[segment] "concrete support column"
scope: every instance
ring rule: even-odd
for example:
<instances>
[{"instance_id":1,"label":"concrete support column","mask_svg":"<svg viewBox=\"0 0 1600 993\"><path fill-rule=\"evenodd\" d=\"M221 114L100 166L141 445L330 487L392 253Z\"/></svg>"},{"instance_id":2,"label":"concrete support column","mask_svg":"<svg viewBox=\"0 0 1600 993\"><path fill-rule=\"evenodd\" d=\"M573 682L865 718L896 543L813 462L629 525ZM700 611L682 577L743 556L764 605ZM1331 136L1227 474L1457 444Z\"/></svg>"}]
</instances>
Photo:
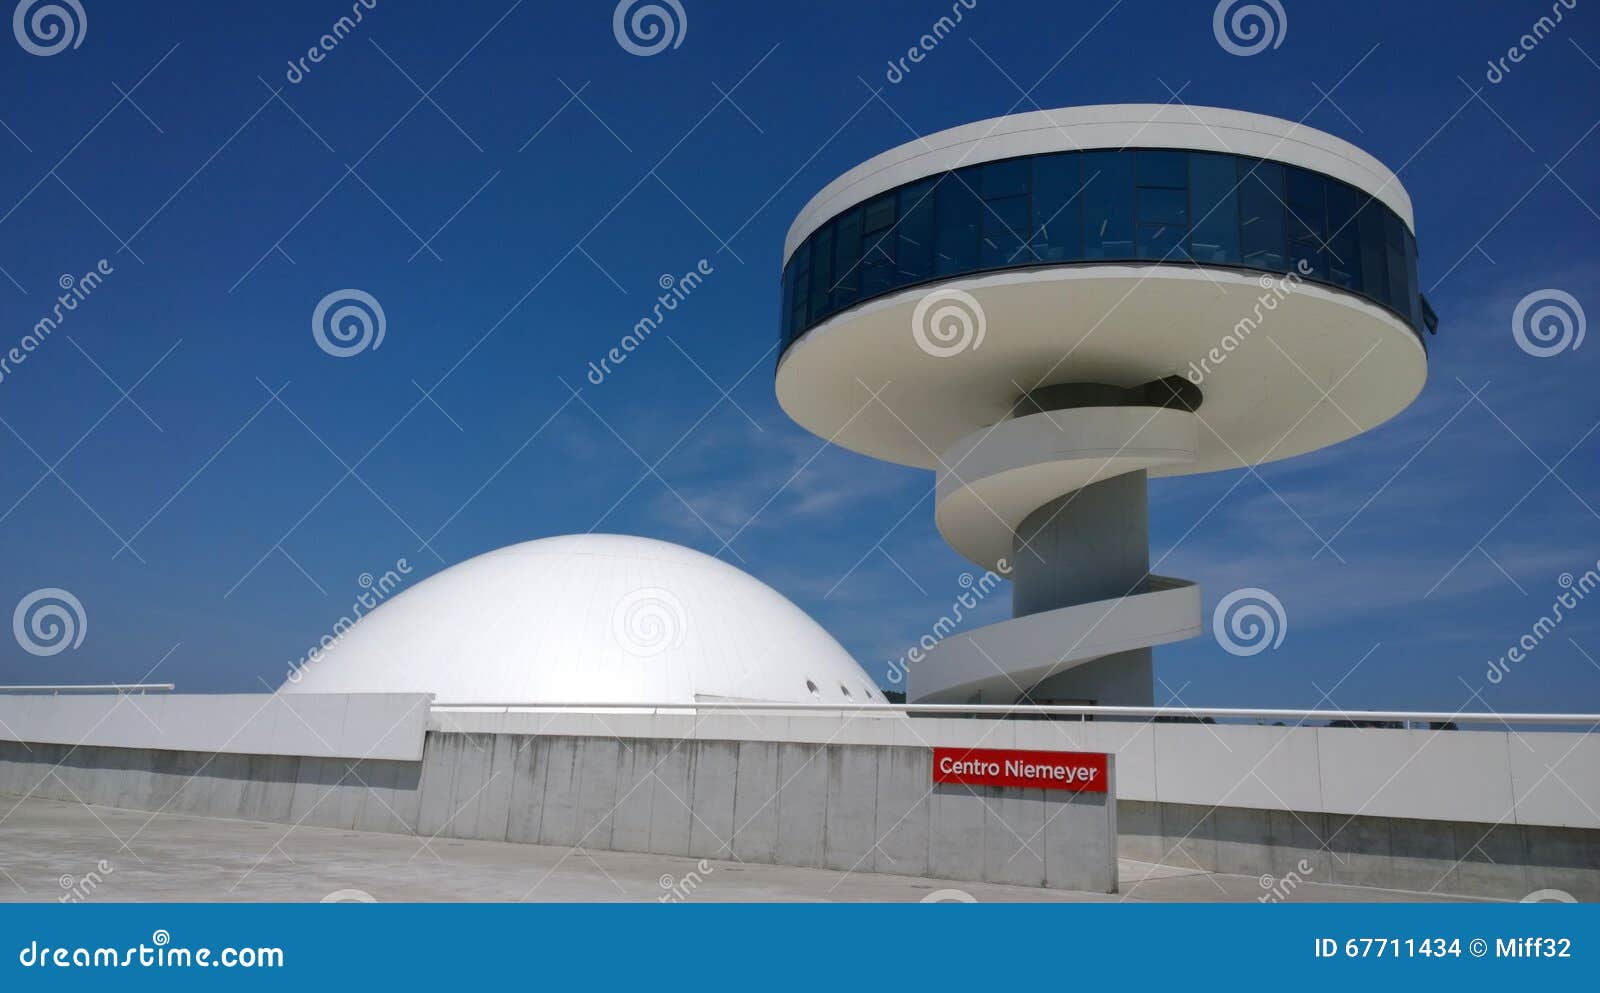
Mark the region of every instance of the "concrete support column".
<instances>
[{"instance_id":1,"label":"concrete support column","mask_svg":"<svg viewBox=\"0 0 1600 993\"><path fill-rule=\"evenodd\" d=\"M1013 616L1018 617L1054 609L1145 592L1149 561L1147 481L1143 470L1097 482L1044 504L1025 518L1017 530L1013 551Z\"/></svg>"},{"instance_id":2,"label":"concrete support column","mask_svg":"<svg viewBox=\"0 0 1600 993\"><path fill-rule=\"evenodd\" d=\"M1017 529L1013 552L1013 617L1020 617L1055 609L1140 594L1148 590L1149 553L1147 479L1145 471L1135 471L1095 483L1046 503L1027 516ZM1088 702L1104 705L1148 706L1153 700L1153 651L1148 647L1101 657L1052 675L1027 690L1033 702ZM1053 646L1056 652L1066 652L1071 645Z\"/></svg>"},{"instance_id":3,"label":"concrete support column","mask_svg":"<svg viewBox=\"0 0 1600 993\"><path fill-rule=\"evenodd\" d=\"M1106 656L1075 666L1042 680L1028 690L1027 695L1032 702L1042 704L1087 704L1109 706L1154 706L1153 648L1141 648Z\"/></svg>"}]
</instances>

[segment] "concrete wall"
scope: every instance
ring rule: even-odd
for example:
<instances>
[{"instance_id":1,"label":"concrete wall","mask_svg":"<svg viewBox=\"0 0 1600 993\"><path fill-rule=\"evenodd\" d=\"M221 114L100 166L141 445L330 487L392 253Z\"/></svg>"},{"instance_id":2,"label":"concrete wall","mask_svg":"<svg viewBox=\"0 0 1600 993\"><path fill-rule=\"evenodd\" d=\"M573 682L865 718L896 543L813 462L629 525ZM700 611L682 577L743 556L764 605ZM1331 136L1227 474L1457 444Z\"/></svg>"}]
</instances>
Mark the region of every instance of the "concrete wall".
<instances>
[{"instance_id":1,"label":"concrete wall","mask_svg":"<svg viewBox=\"0 0 1600 993\"><path fill-rule=\"evenodd\" d=\"M1052 791L932 785L931 753L925 749L863 745L594 737L431 734L423 765L418 833L859 871L893 873L1111 892L1116 888L1115 809L1103 796Z\"/></svg>"},{"instance_id":2,"label":"concrete wall","mask_svg":"<svg viewBox=\"0 0 1600 993\"><path fill-rule=\"evenodd\" d=\"M435 710L430 728L478 732L747 739L777 741L1098 751L1116 754L1118 798L1152 802L1404 819L1600 829L1600 734L1558 731L1443 731L1153 723L1145 721L999 720L955 718L842 717L824 714L732 713L595 714Z\"/></svg>"},{"instance_id":3,"label":"concrete wall","mask_svg":"<svg viewBox=\"0 0 1600 993\"><path fill-rule=\"evenodd\" d=\"M1105 794L932 785L931 750L907 747L783 742L431 733L420 763L277 756L250 756L0 742L0 793L153 810L355 829L650 853L1111 892L1117 887L1116 806Z\"/></svg>"},{"instance_id":4,"label":"concrete wall","mask_svg":"<svg viewBox=\"0 0 1600 993\"><path fill-rule=\"evenodd\" d=\"M1268 903L1282 887L1315 882L1519 900L1539 890L1555 889L1584 901L1600 901L1600 833L1586 829L1363 816L1119 800L1119 854L1126 858L1172 866L1258 876ZM1137 881L1123 879L1123 892L1138 897Z\"/></svg>"},{"instance_id":5,"label":"concrete wall","mask_svg":"<svg viewBox=\"0 0 1600 993\"><path fill-rule=\"evenodd\" d=\"M417 761L421 756L431 697L425 694L386 694L42 695L0 695L0 741L235 754Z\"/></svg>"},{"instance_id":6,"label":"concrete wall","mask_svg":"<svg viewBox=\"0 0 1600 993\"><path fill-rule=\"evenodd\" d=\"M1085 839L1074 817L1114 813L1120 856L1179 867L1307 880L1516 899L1540 889L1561 889L1580 899L1600 900L1600 833L1584 820L1584 808L1600 805L1600 759L1596 738L1564 733L1443 732L1022 721L856 719L850 722L816 715L433 714L434 724L489 726L481 732L430 730L422 761L364 760L0 742L0 794L319 826L588 847L1058 886L1103 888L1066 870ZM931 744L1112 751L1118 800L1114 812L1025 791L929 790ZM520 724L525 733L493 732Z\"/></svg>"},{"instance_id":7,"label":"concrete wall","mask_svg":"<svg viewBox=\"0 0 1600 993\"><path fill-rule=\"evenodd\" d=\"M4 818L24 796L142 810L362 830L409 833L417 818L421 763L390 760L356 760L310 756L247 755L0 741L0 810Z\"/></svg>"}]
</instances>

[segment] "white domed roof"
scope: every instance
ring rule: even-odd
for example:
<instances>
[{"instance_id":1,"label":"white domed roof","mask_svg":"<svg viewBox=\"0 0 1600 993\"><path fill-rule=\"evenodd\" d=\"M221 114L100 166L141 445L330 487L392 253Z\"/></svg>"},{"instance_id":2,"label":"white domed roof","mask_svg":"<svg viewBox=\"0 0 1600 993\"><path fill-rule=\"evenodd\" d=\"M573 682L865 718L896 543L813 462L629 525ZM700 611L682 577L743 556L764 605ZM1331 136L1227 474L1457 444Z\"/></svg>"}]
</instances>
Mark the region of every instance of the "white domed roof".
<instances>
[{"instance_id":1,"label":"white domed roof","mask_svg":"<svg viewBox=\"0 0 1600 993\"><path fill-rule=\"evenodd\" d=\"M547 538L494 550L442 571L379 606L282 686L287 693L429 692L441 703L680 703L719 700L794 702L884 702L871 680L835 639L786 597L735 567L689 548L641 537L593 534Z\"/></svg>"}]
</instances>

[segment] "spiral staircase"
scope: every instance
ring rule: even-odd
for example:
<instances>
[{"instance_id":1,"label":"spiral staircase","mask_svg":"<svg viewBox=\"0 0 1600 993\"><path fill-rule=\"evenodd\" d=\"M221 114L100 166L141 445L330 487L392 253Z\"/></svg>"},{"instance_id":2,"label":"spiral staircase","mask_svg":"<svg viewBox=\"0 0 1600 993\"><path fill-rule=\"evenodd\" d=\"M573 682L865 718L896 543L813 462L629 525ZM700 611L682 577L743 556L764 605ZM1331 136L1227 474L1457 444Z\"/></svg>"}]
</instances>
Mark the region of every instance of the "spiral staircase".
<instances>
[{"instance_id":1,"label":"spiral staircase","mask_svg":"<svg viewBox=\"0 0 1600 993\"><path fill-rule=\"evenodd\" d=\"M1146 485L1147 471L1192 463L1197 452L1199 394L1181 381L1162 380L1131 390L1083 383L1024 395L1011 418L965 437L943 454L937 474L936 521L943 536L964 558L1013 580L1013 619L944 639L915 664L910 676L913 695L922 702L1088 702L1139 705L1151 703L1151 647L1198 635L1202 627L1199 589L1192 581L1149 574Z\"/></svg>"}]
</instances>

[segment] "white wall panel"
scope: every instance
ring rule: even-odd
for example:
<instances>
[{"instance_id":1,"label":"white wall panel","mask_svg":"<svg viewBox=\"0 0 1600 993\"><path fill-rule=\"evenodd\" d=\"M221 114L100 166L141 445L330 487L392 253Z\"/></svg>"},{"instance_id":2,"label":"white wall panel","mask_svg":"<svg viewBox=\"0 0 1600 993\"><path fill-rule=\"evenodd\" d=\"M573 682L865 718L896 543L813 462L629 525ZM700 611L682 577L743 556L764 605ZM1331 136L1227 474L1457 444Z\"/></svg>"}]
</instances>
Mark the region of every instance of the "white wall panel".
<instances>
[{"instance_id":1,"label":"white wall panel","mask_svg":"<svg viewBox=\"0 0 1600 993\"><path fill-rule=\"evenodd\" d=\"M212 695L0 695L0 740L76 745L232 754L313 756L358 759L420 760L429 711L429 697L422 694L344 694L283 696L264 694L220 694Z\"/></svg>"},{"instance_id":2,"label":"white wall panel","mask_svg":"<svg viewBox=\"0 0 1600 993\"><path fill-rule=\"evenodd\" d=\"M670 736L715 740L1015 748L1066 751L1102 751L1117 755L1119 799L1331 814L1571 827L1600 828L1600 737L1557 731L1445 731L1148 723L1141 721L1051 721L808 715L797 717L767 712L673 715ZM667 730L648 714L563 715L556 723L539 713L453 712L436 715L432 727L523 733L648 737ZM1551 764L1559 775L1544 775Z\"/></svg>"}]
</instances>

